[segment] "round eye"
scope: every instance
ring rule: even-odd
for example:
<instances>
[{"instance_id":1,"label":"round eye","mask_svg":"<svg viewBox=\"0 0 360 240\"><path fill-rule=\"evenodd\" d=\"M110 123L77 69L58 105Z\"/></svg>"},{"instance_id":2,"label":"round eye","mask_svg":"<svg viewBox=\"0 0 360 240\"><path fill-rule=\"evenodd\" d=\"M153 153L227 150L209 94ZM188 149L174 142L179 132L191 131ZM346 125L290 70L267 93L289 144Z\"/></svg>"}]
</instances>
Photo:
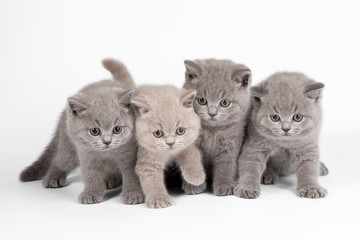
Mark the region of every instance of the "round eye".
<instances>
[{"instance_id":1,"label":"round eye","mask_svg":"<svg viewBox=\"0 0 360 240\"><path fill-rule=\"evenodd\" d=\"M295 114L293 117L293 120L297 122L299 122L303 120L303 116L299 114Z\"/></svg>"},{"instance_id":2,"label":"round eye","mask_svg":"<svg viewBox=\"0 0 360 240\"><path fill-rule=\"evenodd\" d=\"M158 138L161 138L159 137L163 136L163 132L160 130L156 130L158 131L153 132L153 135Z\"/></svg>"},{"instance_id":3,"label":"round eye","mask_svg":"<svg viewBox=\"0 0 360 240\"><path fill-rule=\"evenodd\" d=\"M276 114L272 115L270 117L272 121L276 122L280 120L280 117Z\"/></svg>"},{"instance_id":4,"label":"round eye","mask_svg":"<svg viewBox=\"0 0 360 240\"><path fill-rule=\"evenodd\" d=\"M116 134L120 134L122 131L122 127L118 126L115 126L113 129L113 133Z\"/></svg>"},{"instance_id":5,"label":"round eye","mask_svg":"<svg viewBox=\"0 0 360 240\"><path fill-rule=\"evenodd\" d=\"M198 98L198 103L201 105L206 105L207 103L207 102L206 98Z\"/></svg>"},{"instance_id":6,"label":"round eye","mask_svg":"<svg viewBox=\"0 0 360 240\"><path fill-rule=\"evenodd\" d=\"M230 101L225 99L223 99L222 101L221 99L220 105L223 107L228 107L230 105Z\"/></svg>"},{"instance_id":7,"label":"round eye","mask_svg":"<svg viewBox=\"0 0 360 240\"><path fill-rule=\"evenodd\" d=\"M186 131L185 128L179 127L178 129L177 127L176 133L179 135L183 135L185 132Z\"/></svg>"},{"instance_id":8,"label":"round eye","mask_svg":"<svg viewBox=\"0 0 360 240\"><path fill-rule=\"evenodd\" d=\"M89 130L89 133L93 136L98 136L100 133L100 129L98 128L93 128Z\"/></svg>"}]
</instances>

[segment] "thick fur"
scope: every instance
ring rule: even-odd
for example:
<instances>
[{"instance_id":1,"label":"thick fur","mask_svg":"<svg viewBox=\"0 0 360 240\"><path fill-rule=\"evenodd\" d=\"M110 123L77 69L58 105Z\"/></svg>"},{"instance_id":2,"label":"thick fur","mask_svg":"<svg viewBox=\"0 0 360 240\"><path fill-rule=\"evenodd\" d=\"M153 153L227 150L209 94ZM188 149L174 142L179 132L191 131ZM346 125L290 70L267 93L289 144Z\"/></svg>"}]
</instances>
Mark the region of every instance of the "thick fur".
<instances>
[{"instance_id":1,"label":"thick fur","mask_svg":"<svg viewBox=\"0 0 360 240\"><path fill-rule=\"evenodd\" d=\"M251 88L252 102L251 123L250 121L248 136L239 159L239 182L234 191L235 195L244 198L257 198L260 193L260 182L267 184L274 184L279 176L288 175L295 172L297 177L297 192L300 197L315 198L325 197L327 190L320 186L317 180L319 174L326 175L328 171L325 165L319 162L318 140L322 117L321 100L323 85L312 80L300 73L281 72L273 75L257 86ZM295 121L294 114L300 114L304 118L300 121ZM270 118L276 114L280 118L275 122Z\"/></svg>"},{"instance_id":2,"label":"thick fur","mask_svg":"<svg viewBox=\"0 0 360 240\"><path fill-rule=\"evenodd\" d=\"M202 128L200 134L197 144L203 154L203 162L207 172L208 180L213 182L213 190L215 195L220 196L224 196L233 194L233 189L236 184L237 160L242 146L246 121L250 104L250 97L249 88L251 81L251 72L249 68L244 65L227 60L208 59L206 60L185 61L186 72L185 74L186 80L184 86L185 89L197 89L197 95L194 104L195 112L200 116ZM230 105L226 107L220 105L221 101L225 99L230 101ZM207 103L203 105L198 101L202 98L206 98Z\"/></svg>"},{"instance_id":3,"label":"thick fur","mask_svg":"<svg viewBox=\"0 0 360 240\"><path fill-rule=\"evenodd\" d=\"M65 186L68 173L80 165L85 185L85 189L79 197L79 201L84 204L97 203L103 201L104 189L111 188L122 178L122 199L125 204L135 204L145 202L138 177L135 172L137 146L134 131L134 115L129 103L133 92L128 86L116 81L105 80L87 86L80 90L75 96L68 98L68 103L60 118L55 134L51 142L39 159L21 173L20 181L29 181L43 178L43 186L47 188L57 188ZM89 131L94 128L100 129L100 135L92 136ZM121 133L114 133L114 126L121 126Z\"/></svg>"},{"instance_id":4,"label":"thick fur","mask_svg":"<svg viewBox=\"0 0 360 240\"><path fill-rule=\"evenodd\" d=\"M136 166L136 172L139 176L142 188L145 194L146 202L147 206L151 208L163 208L171 205L171 199L167 192L164 182L164 170L167 166L171 166L175 163L181 171L183 180L183 188L187 193L194 194L200 192L206 187L205 180L205 173L201 161L201 154L195 144L200 128L200 120L193 110L193 101L196 94L196 90L189 90L179 89L172 86L141 86L136 89L134 96L131 101L133 105L136 115L136 134L139 146L138 155L138 160ZM176 130L183 127L185 134L178 134ZM157 131L161 131L163 136L159 137L153 135Z\"/></svg>"}]
</instances>

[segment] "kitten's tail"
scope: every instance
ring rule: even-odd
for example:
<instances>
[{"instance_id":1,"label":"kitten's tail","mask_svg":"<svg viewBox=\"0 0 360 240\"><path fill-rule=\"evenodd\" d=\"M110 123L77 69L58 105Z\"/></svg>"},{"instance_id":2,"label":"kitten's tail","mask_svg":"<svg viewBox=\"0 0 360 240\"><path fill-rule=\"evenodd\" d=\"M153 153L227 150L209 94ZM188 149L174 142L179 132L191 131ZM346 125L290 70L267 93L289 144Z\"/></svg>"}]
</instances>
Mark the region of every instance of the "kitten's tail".
<instances>
[{"instance_id":1,"label":"kitten's tail","mask_svg":"<svg viewBox=\"0 0 360 240\"><path fill-rule=\"evenodd\" d=\"M24 182L38 180L44 177L47 172L54 157L57 151L58 143L58 134L56 133L53 137L51 141L37 161L34 162L29 166L22 171L20 175L20 181Z\"/></svg>"},{"instance_id":2,"label":"kitten's tail","mask_svg":"<svg viewBox=\"0 0 360 240\"><path fill-rule=\"evenodd\" d=\"M114 80L116 80L122 83L128 87L131 88L135 88L135 84L133 80L131 75L124 64L114 59L109 58L103 60L102 63L105 69L106 69L112 73Z\"/></svg>"}]
</instances>

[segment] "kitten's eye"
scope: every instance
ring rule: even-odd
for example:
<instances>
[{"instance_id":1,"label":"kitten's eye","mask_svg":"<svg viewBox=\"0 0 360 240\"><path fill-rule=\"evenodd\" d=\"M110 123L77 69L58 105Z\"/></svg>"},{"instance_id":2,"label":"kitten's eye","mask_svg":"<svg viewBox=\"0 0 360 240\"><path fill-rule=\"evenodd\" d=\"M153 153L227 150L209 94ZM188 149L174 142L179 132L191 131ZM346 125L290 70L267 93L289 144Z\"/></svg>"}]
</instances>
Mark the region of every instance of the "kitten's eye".
<instances>
[{"instance_id":1,"label":"kitten's eye","mask_svg":"<svg viewBox=\"0 0 360 240\"><path fill-rule=\"evenodd\" d=\"M179 127L178 129L177 127L176 133L179 135L183 135L185 132L186 131L185 128Z\"/></svg>"},{"instance_id":2,"label":"kitten's eye","mask_svg":"<svg viewBox=\"0 0 360 240\"><path fill-rule=\"evenodd\" d=\"M158 138L161 138L159 137L163 136L163 131L159 130L158 130L154 132L153 131L153 135Z\"/></svg>"},{"instance_id":3,"label":"kitten's eye","mask_svg":"<svg viewBox=\"0 0 360 240\"><path fill-rule=\"evenodd\" d=\"M93 136L98 136L100 133L100 129L98 128L93 128L89 130L89 133Z\"/></svg>"},{"instance_id":4,"label":"kitten's eye","mask_svg":"<svg viewBox=\"0 0 360 240\"><path fill-rule=\"evenodd\" d=\"M280 120L280 116L279 116L276 114L272 115L270 115L271 120L275 122L279 121Z\"/></svg>"},{"instance_id":5,"label":"kitten's eye","mask_svg":"<svg viewBox=\"0 0 360 240\"><path fill-rule=\"evenodd\" d=\"M201 105L206 105L207 103L207 99L205 98L198 98L198 103Z\"/></svg>"},{"instance_id":6,"label":"kitten's eye","mask_svg":"<svg viewBox=\"0 0 360 240\"><path fill-rule=\"evenodd\" d=\"M116 134L120 134L122 131L122 127L118 126L115 126L113 129L113 133Z\"/></svg>"},{"instance_id":7,"label":"kitten's eye","mask_svg":"<svg viewBox=\"0 0 360 240\"><path fill-rule=\"evenodd\" d=\"M223 99L222 101L221 99L220 105L223 107L228 107L229 106L231 102L229 100Z\"/></svg>"},{"instance_id":8,"label":"kitten's eye","mask_svg":"<svg viewBox=\"0 0 360 240\"><path fill-rule=\"evenodd\" d=\"M293 117L293 120L297 122L299 122L303 120L303 116L299 114L295 114Z\"/></svg>"}]
</instances>

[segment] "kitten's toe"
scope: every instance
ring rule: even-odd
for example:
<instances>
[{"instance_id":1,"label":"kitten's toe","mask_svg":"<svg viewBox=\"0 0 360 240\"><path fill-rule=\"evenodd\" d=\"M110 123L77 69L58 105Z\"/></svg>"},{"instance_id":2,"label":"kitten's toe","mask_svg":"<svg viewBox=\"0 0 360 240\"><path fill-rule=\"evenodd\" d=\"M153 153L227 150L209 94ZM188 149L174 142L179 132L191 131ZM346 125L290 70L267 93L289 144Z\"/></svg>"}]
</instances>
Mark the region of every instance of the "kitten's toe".
<instances>
[{"instance_id":1,"label":"kitten's toe","mask_svg":"<svg viewBox=\"0 0 360 240\"><path fill-rule=\"evenodd\" d=\"M60 188L65 186L66 182L66 176L62 176L58 177L48 176L50 177L46 177L42 182L43 187L48 188Z\"/></svg>"},{"instance_id":2,"label":"kitten's toe","mask_svg":"<svg viewBox=\"0 0 360 240\"><path fill-rule=\"evenodd\" d=\"M205 180L205 173L203 172L199 172L191 174L192 175L183 172L183 177L185 181L192 185L197 186L202 185Z\"/></svg>"},{"instance_id":3,"label":"kitten's toe","mask_svg":"<svg viewBox=\"0 0 360 240\"><path fill-rule=\"evenodd\" d=\"M327 190L324 188L320 186L313 186L315 187L311 187L301 188L301 189L296 192L298 192L298 196L305 198L313 198L311 199L320 198L324 198L327 194Z\"/></svg>"},{"instance_id":4,"label":"kitten's toe","mask_svg":"<svg viewBox=\"0 0 360 240\"><path fill-rule=\"evenodd\" d=\"M273 174L269 173L264 173L261 179L261 183L266 185L275 184L279 178L279 177Z\"/></svg>"},{"instance_id":5,"label":"kitten's toe","mask_svg":"<svg viewBox=\"0 0 360 240\"><path fill-rule=\"evenodd\" d=\"M121 193L121 198L124 204L127 204L132 205L144 203L144 197L143 193L139 192L131 192L127 193Z\"/></svg>"},{"instance_id":6,"label":"kitten's toe","mask_svg":"<svg viewBox=\"0 0 360 240\"><path fill-rule=\"evenodd\" d=\"M320 163L319 175L322 176L328 175L329 171L325 164L321 162Z\"/></svg>"},{"instance_id":7,"label":"kitten's toe","mask_svg":"<svg viewBox=\"0 0 360 240\"><path fill-rule=\"evenodd\" d=\"M214 185L213 187L213 191L216 196L226 196L233 195L233 193L234 185L232 184L228 184L230 185L220 185L218 186Z\"/></svg>"},{"instance_id":8,"label":"kitten's toe","mask_svg":"<svg viewBox=\"0 0 360 240\"><path fill-rule=\"evenodd\" d=\"M155 197L146 199L146 205L150 208L165 208L171 206L171 201L170 197L166 196L162 197Z\"/></svg>"},{"instance_id":9,"label":"kitten's toe","mask_svg":"<svg viewBox=\"0 0 360 240\"><path fill-rule=\"evenodd\" d=\"M183 181L182 188L186 194L193 195L198 194L202 192L206 189L207 186L205 181L201 184L199 186L195 186L190 184L185 181Z\"/></svg>"},{"instance_id":10,"label":"kitten's toe","mask_svg":"<svg viewBox=\"0 0 360 240\"><path fill-rule=\"evenodd\" d=\"M78 199L80 203L85 204L94 204L99 203L103 200L104 194L102 193L101 195L100 193L96 194L85 192L84 192L80 194L79 199Z\"/></svg>"},{"instance_id":11,"label":"kitten's toe","mask_svg":"<svg viewBox=\"0 0 360 240\"><path fill-rule=\"evenodd\" d=\"M105 179L103 182L103 186L104 190L111 189L115 188L115 187L118 182L118 180L113 178L107 178L109 179Z\"/></svg>"},{"instance_id":12,"label":"kitten's toe","mask_svg":"<svg viewBox=\"0 0 360 240\"><path fill-rule=\"evenodd\" d=\"M260 189L258 189L250 187L236 186L234 189L234 194L239 197L241 198L250 199L257 199L260 194Z\"/></svg>"}]
</instances>

